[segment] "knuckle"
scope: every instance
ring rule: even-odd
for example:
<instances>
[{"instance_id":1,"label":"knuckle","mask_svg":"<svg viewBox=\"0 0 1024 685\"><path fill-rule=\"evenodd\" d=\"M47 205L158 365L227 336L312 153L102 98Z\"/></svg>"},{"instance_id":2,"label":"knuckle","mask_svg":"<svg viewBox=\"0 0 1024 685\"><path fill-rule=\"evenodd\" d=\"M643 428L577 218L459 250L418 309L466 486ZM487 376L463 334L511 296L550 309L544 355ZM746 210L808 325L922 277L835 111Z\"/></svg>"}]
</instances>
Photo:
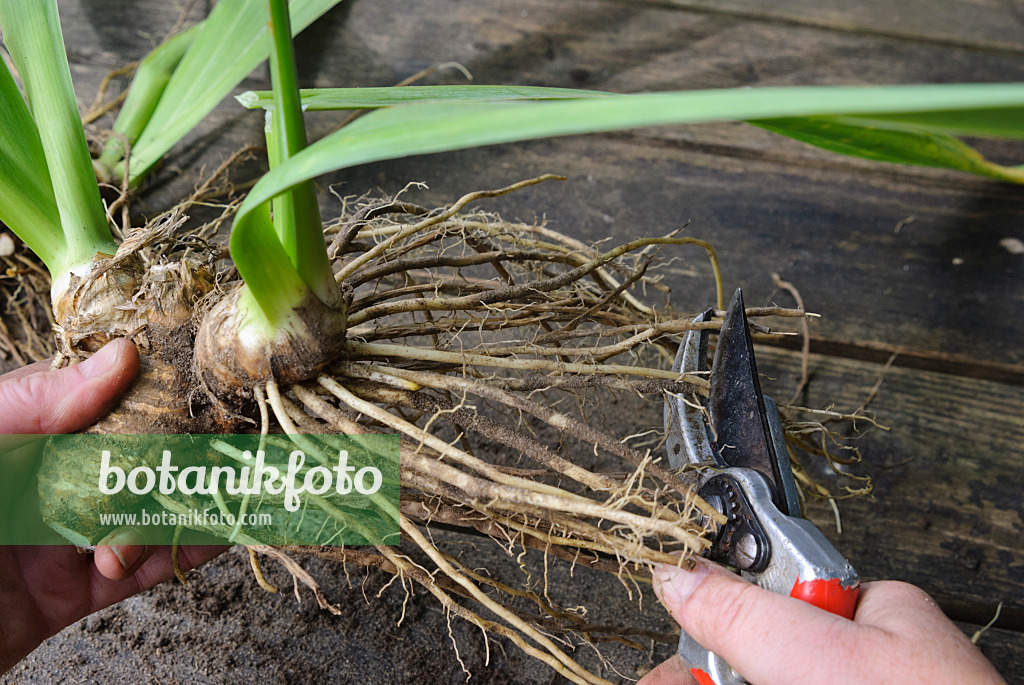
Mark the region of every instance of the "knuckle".
<instances>
[{"instance_id":1,"label":"knuckle","mask_svg":"<svg viewBox=\"0 0 1024 685\"><path fill-rule=\"evenodd\" d=\"M887 601L893 604L908 606L922 606L937 607L935 600L922 589L914 585L900 581L885 581L882 585L885 595Z\"/></svg>"}]
</instances>

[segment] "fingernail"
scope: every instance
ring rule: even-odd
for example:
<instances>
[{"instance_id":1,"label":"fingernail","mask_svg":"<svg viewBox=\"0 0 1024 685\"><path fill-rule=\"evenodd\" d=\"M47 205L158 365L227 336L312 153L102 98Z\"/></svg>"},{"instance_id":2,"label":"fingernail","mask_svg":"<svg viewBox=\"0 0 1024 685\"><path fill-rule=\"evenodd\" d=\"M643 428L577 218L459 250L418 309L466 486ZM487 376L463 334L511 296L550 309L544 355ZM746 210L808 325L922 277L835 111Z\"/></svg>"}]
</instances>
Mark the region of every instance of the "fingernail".
<instances>
[{"instance_id":1,"label":"fingernail","mask_svg":"<svg viewBox=\"0 0 1024 685\"><path fill-rule=\"evenodd\" d=\"M109 545L124 570L128 572L145 551L145 541L142 535L138 530L131 528L124 528L114 531L102 544Z\"/></svg>"},{"instance_id":2,"label":"fingernail","mask_svg":"<svg viewBox=\"0 0 1024 685\"><path fill-rule=\"evenodd\" d=\"M707 565L698 562L691 571L678 566L660 563L655 563L653 573L655 591L660 601L669 608L683 604L703 580L708 572Z\"/></svg>"},{"instance_id":3,"label":"fingernail","mask_svg":"<svg viewBox=\"0 0 1024 685\"><path fill-rule=\"evenodd\" d=\"M101 376L116 367L123 343L119 340L115 340L105 346L98 352L93 355L89 358L77 365L78 370L85 376L94 377Z\"/></svg>"}]
</instances>

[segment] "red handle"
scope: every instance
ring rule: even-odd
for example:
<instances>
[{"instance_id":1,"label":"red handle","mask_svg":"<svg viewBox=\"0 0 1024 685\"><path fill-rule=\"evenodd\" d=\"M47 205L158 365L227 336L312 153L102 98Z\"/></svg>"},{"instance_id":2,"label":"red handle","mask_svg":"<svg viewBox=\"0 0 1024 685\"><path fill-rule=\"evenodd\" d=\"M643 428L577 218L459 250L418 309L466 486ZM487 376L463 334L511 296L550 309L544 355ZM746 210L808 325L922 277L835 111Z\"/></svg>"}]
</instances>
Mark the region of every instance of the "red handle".
<instances>
[{"instance_id":1,"label":"red handle","mask_svg":"<svg viewBox=\"0 0 1024 685\"><path fill-rule=\"evenodd\" d=\"M843 588L839 579L818 579L807 581L801 581L797 579L789 596L802 600L827 611L851 620L853 619L859 594L859 586L850 588Z\"/></svg>"},{"instance_id":2,"label":"red handle","mask_svg":"<svg viewBox=\"0 0 1024 685\"><path fill-rule=\"evenodd\" d=\"M701 669L697 668L692 668L690 672L695 678L698 685L718 685L712 680L711 676Z\"/></svg>"}]
</instances>

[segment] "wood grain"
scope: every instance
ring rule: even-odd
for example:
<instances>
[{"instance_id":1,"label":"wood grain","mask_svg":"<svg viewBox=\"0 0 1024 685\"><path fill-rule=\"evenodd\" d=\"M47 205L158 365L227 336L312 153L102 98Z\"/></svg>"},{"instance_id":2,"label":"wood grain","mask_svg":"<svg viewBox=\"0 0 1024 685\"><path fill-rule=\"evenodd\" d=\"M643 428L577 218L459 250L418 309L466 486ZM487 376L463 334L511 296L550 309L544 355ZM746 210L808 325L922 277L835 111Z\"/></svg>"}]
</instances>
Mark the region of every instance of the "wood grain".
<instances>
[{"instance_id":1,"label":"wood grain","mask_svg":"<svg viewBox=\"0 0 1024 685\"><path fill-rule=\"evenodd\" d=\"M771 282L774 271L798 286L810 310L824 315L811 326L820 354L812 358L813 380L804 404L855 409L878 380L888 350L934 360L924 368L898 365L888 372L872 408L891 431L868 430L858 441L875 484L875 498L840 502L844 533L837 536L830 507L811 504L808 514L868 578L899 578L925 587L971 632L1004 601L1004 618L980 643L1010 682L1024 682L1024 482L1024 399L1018 374L1024 359L1024 259L999 244L1005 238L1024 239L1024 190L959 174L870 163L830 155L738 123L560 139L369 165L322 179L344 194L394 193L413 180L431 185L409 198L439 205L472 190L499 186L545 172L565 173L567 182L536 187L486 205L509 217L538 218L581 239L617 242L690 224L686 233L710 239L718 246L728 287L744 286L748 304L791 303ZM600 88L621 92L770 85L1024 81L1024 34L1017 0L911 0L906 2L815 0L522 0L514 5L499 0L349 0L299 38L300 76L306 86L389 85L439 62L458 61L471 70L477 82ZM177 5L153 0L68 0L60 5L79 97L88 102L105 71L140 56L177 15ZM163 208L191 188L200 169L261 138L261 119L227 101L176 152L142 197L147 212ZM679 312L700 309L712 301L710 274L703 255L679 250L663 273ZM758 347L762 371L777 380L766 383L780 399L791 394L799 360L792 351ZM1003 163L1021 163L1021 145L977 141L984 153ZM310 118L316 135L331 129L338 118L325 114ZM262 68L244 87L267 87ZM323 192L323 205L328 216L338 203ZM426 83L456 82L447 72ZM977 359L996 371L978 371Z\"/></svg>"},{"instance_id":2,"label":"wood grain","mask_svg":"<svg viewBox=\"0 0 1024 685\"><path fill-rule=\"evenodd\" d=\"M1024 417L1016 409L1020 401L1019 387L938 373L893 368L884 373L884 365L812 355L810 392L800 402L810 408L852 412L859 407L879 380L883 381L870 408L886 431L862 422L855 444L863 453L864 463L850 470L872 476L874 497L839 501L843 533L837 535L833 511L825 503L810 501L807 514L851 560L867 579L897 578L919 585L928 591L965 602L956 611L966 614L969 603L993 607L1002 600L1008 612L1003 620L1024 627L1024 551L1021 541L1024 530L1024 506L1019 495L1024 488L1024 477L1018 459L1008 458L1024 442ZM758 359L767 390L779 398L788 398L799 374L797 354L759 348Z\"/></svg>"},{"instance_id":3,"label":"wood grain","mask_svg":"<svg viewBox=\"0 0 1024 685\"><path fill-rule=\"evenodd\" d=\"M361 193L374 187L393 193L410 181L426 181L434 190L425 197L440 204L473 189L484 179L497 186L535 173L560 172L571 177L566 186L513 197L503 206L522 218L545 215L556 227L590 239L664 232L690 221L692 233L712 239L722 251L729 283L748 287L753 301L764 302L776 295L769 275L775 270L814 296L807 306L827 316L816 334L827 339L872 342L975 357L999 363L1024 362L1016 323L1024 312L1024 294L1017 285L1024 274L1024 259L1000 246L1001 239L1016 237L1022 224L1021 189L957 174L866 163L832 156L739 123L559 140L421 158L346 171L324 181L342 183L343 192ZM500 2L475 2L471 11L455 0L435 0L428 10L397 0L379 3L349 2L299 39L299 50L308 86L390 84L434 63L456 59L472 70L478 82L597 87L620 91L761 84L984 80L1024 80L1024 62L978 50L911 43L805 27L785 28L751 18L722 17L656 6L602 2L531 0L512 13ZM149 200L158 208L187 191L199 169L258 137L260 122L228 102L195 132L174 158L176 168L157 174ZM668 283L684 294L679 306L699 307L709 291L687 277L669 275ZM88 65L112 61L97 47L76 49ZM88 93L104 70L97 68L79 78L80 93ZM313 130L321 134L339 120L329 114L312 118ZM993 149L997 156L1021 152L1009 145ZM128 22L120 29L124 34L146 32ZM124 43L133 58L141 49L137 41Z\"/></svg>"},{"instance_id":4,"label":"wood grain","mask_svg":"<svg viewBox=\"0 0 1024 685\"><path fill-rule=\"evenodd\" d=\"M1021 8L1018 2L972 1L937 2L933 0L913 0L895 5L881 0L853 3L845 3L838 0L775 0L767 2L752 0L735 0L723 2L711 2L699 0L621 0L628 3L636 2L733 17L739 17L787 26L807 26L864 37L881 36L905 42L931 43L949 47L967 46L973 49L997 52L1019 53L1023 50Z\"/></svg>"}]
</instances>

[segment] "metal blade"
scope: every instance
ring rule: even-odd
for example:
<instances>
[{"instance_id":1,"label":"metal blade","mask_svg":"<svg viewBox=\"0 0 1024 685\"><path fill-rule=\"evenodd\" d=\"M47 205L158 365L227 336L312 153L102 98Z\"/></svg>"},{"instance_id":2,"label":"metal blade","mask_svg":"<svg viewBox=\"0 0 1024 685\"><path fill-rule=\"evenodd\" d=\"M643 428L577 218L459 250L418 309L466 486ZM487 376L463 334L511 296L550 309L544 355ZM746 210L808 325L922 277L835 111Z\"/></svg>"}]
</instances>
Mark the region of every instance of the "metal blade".
<instances>
[{"instance_id":1,"label":"metal blade","mask_svg":"<svg viewBox=\"0 0 1024 685\"><path fill-rule=\"evenodd\" d=\"M780 457L777 453L765 407L765 403L760 387L741 290L737 289L728 308L719 337L712 368L709 410L718 452L729 466L750 468L764 475L771 487L773 501L779 509L788 514L789 505L778 495L783 476L780 471Z\"/></svg>"},{"instance_id":2,"label":"metal blade","mask_svg":"<svg viewBox=\"0 0 1024 685\"><path fill-rule=\"evenodd\" d=\"M679 396L667 395L665 409L666 450L670 467L676 470L688 465L705 466L725 466L712 447L704 412L700 406L698 397L684 398ZM708 330L693 330L687 332L678 350L672 370L678 373L693 373L707 370ZM709 309L694 319L694 323L711 320L713 310Z\"/></svg>"}]
</instances>

